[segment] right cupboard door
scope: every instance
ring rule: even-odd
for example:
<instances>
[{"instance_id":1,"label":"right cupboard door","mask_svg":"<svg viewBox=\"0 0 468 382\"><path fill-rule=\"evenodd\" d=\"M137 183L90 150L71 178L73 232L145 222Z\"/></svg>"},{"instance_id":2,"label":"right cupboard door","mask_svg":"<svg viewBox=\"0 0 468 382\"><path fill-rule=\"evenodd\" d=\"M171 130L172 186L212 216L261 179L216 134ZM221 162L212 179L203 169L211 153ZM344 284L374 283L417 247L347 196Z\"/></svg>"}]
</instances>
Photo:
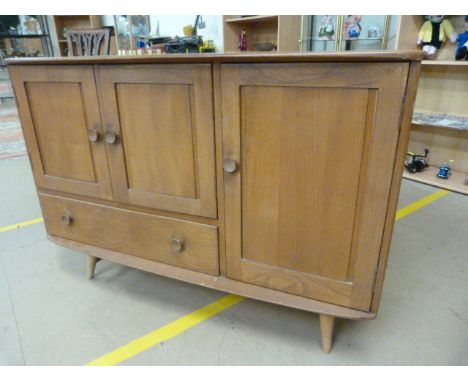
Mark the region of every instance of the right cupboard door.
<instances>
[{"instance_id":1,"label":"right cupboard door","mask_svg":"<svg viewBox=\"0 0 468 382\"><path fill-rule=\"evenodd\" d=\"M222 64L223 157L225 197L227 274L230 278L318 300L361 310L369 310L385 222L399 133L402 103L405 95L408 63L287 63L283 64Z\"/></svg>"}]
</instances>

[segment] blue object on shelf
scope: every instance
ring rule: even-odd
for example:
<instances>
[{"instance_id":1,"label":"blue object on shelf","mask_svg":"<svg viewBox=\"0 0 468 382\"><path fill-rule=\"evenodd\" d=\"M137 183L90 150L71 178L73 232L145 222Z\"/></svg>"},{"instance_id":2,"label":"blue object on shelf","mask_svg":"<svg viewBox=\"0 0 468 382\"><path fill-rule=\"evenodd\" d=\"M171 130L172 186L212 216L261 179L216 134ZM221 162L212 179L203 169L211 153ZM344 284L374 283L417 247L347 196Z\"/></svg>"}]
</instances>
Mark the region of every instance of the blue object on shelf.
<instances>
[{"instance_id":1,"label":"blue object on shelf","mask_svg":"<svg viewBox=\"0 0 468 382\"><path fill-rule=\"evenodd\" d=\"M447 163L444 163L439 169L439 171L437 175L437 177L444 179L448 179L452 173L451 172L451 165L455 161L451 160Z\"/></svg>"}]
</instances>

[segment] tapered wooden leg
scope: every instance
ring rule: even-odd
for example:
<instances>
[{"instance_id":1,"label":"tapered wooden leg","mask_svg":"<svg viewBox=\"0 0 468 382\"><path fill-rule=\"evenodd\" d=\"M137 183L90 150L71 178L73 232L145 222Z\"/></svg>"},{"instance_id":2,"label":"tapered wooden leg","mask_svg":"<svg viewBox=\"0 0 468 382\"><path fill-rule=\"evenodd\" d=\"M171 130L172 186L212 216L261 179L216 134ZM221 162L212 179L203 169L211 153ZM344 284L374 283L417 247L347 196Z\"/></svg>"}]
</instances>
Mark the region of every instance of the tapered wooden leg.
<instances>
[{"instance_id":1,"label":"tapered wooden leg","mask_svg":"<svg viewBox=\"0 0 468 382\"><path fill-rule=\"evenodd\" d=\"M87 262L87 276L89 280L93 279L96 265L97 262L101 260L101 259L98 258L91 255L88 255Z\"/></svg>"},{"instance_id":2,"label":"tapered wooden leg","mask_svg":"<svg viewBox=\"0 0 468 382\"><path fill-rule=\"evenodd\" d=\"M335 317L333 316L325 315L320 313L320 324L321 334L322 348L325 353L329 353L332 348L333 332Z\"/></svg>"}]
</instances>

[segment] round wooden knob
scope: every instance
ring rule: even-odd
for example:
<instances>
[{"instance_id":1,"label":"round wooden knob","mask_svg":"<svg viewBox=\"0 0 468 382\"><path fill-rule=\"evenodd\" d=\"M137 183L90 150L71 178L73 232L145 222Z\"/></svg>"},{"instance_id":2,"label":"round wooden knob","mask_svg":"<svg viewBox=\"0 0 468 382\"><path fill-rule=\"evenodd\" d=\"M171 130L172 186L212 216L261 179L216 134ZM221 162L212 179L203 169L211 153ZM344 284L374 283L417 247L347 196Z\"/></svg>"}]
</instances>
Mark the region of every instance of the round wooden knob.
<instances>
[{"instance_id":1,"label":"round wooden knob","mask_svg":"<svg viewBox=\"0 0 468 382\"><path fill-rule=\"evenodd\" d=\"M99 139L100 138L99 133L96 128L92 128L88 129L88 137L89 141L93 142L97 142Z\"/></svg>"},{"instance_id":2,"label":"round wooden knob","mask_svg":"<svg viewBox=\"0 0 468 382\"><path fill-rule=\"evenodd\" d=\"M116 144L118 141L118 134L112 131L109 131L105 132L104 138L106 142L106 143L111 144Z\"/></svg>"},{"instance_id":3,"label":"round wooden knob","mask_svg":"<svg viewBox=\"0 0 468 382\"><path fill-rule=\"evenodd\" d=\"M68 225L72 224L73 220L73 217L71 215L67 214L63 214L61 217L61 220L63 224L68 226Z\"/></svg>"},{"instance_id":4,"label":"round wooden knob","mask_svg":"<svg viewBox=\"0 0 468 382\"><path fill-rule=\"evenodd\" d=\"M231 158L228 158L223 160L223 168L226 173L234 173L238 168L238 164L236 160Z\"/></svg>"},{"instance_id":5,"label":"round wooden knob","mask_svg":"<svg viewBox=\"0 0 468 382\"><path fill-rule=\"evenodd\" d=\"M171 247L173 251L177 252L181 252L184 248L184 242L182 239L178 238L173 238L171 241Z\"/></svg>"}]
</instances>

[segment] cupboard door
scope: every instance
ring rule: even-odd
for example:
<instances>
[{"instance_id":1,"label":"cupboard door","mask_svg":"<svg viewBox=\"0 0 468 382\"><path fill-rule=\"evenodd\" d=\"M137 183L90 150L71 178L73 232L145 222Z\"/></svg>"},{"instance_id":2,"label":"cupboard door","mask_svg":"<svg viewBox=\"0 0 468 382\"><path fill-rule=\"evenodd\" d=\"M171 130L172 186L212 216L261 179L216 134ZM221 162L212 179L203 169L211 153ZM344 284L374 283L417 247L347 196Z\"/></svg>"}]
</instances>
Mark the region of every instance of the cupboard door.
<instances>
[{"instance_id":1,"label":"cupboard door","mask_svg":"<svg viewBox=\"0 0 468 382\"><path fill-rule=\"evenodd\" d=\"M213 111L211 68L210 64L160 64L158 65L129 65L99 66L97 73L104 124L108 142L107 146L115 198L122 202L164 210L216 218Z\"/></svg>"},{"instance_id":2,"label":"cupboard door","mask_svg":"<svg viewBox=\"0 0 468 382\"><path fill-rule=\"evenodd\" d=\"M9 70L16 95L19 113L31 160L34 176L38 186L48 189L110 199L112 194L105 149L102 139L102 131L97 94L92 66L53 66L10 66Z\"/></svg>"},{"instance_id":3,"label":"cupboard door","mask_svg":"<svg viewBox=\"0 0 468 382\"><path fill-rule=\"evenodd\" d=\"M225 194L227 275L231 278L327 302L362 310L369 310L385 220L398 139L402 99L405 93L408 63L329 63L299 64L280 64L222 65L222 99L224 176Z\"/></svg>"}]
</instances>

